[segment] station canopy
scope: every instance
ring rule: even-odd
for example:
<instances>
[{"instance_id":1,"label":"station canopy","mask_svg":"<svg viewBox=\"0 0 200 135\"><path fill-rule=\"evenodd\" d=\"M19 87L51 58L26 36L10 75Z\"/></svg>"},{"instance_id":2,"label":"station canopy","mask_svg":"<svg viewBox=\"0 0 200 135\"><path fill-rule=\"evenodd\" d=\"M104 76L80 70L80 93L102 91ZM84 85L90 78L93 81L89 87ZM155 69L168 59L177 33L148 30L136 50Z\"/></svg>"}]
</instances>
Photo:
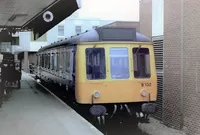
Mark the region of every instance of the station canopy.
<instances>
[{"instance_id":1,"label":"station canopy","mask_svg":"<svg viewBox=\"0 0 200 135\"><path fill-rule=\"evenodd\" d=\"M23 31L30 30L34 32L35 38L36 39L41 36L45 33L50 29L69 16L79 8L78 4L76 0L0 0L0 40L3 40L7 38L6 36L6 32L9 33L14 33L17 31ZM53 15L53 19L49 22L44 20L44 14L50 11L51 15ZM47 14L47 18L51 16L48 16Z\"/></svg>"}]
</instances>

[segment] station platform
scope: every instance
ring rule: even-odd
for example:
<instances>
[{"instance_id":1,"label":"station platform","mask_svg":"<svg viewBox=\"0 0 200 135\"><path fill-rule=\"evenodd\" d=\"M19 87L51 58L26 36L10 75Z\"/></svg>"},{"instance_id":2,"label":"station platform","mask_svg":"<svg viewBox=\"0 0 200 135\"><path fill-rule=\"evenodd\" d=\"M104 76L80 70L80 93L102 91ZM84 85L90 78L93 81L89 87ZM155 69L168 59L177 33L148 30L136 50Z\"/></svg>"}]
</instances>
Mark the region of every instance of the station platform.
<instances>
[{"instance_id":1,"label":"station platform","mask_svg":"<svg viewBox=\"0 0 200 135\"><path fill-rule=\"evenodd\" d=\"M0 110L0 135L104 135L87 121L78 114L70 107L62 103L51 94L43 89L27 73L23 73L22 78L21 85L21 89L17 90L13 90L12 95L9 100L5 102Z\"/></svg>"}]
</instances>

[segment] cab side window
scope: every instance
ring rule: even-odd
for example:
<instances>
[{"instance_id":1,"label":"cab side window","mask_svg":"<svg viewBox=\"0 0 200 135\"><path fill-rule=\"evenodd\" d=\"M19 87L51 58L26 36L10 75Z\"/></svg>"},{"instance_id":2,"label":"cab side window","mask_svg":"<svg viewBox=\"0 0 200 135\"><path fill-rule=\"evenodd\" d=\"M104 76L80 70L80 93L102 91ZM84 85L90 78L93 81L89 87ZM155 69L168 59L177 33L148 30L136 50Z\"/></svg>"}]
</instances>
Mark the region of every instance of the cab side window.
<instances>
[{"instance_id":1,"label":"cab side window","mask_svg":"<svg viewBox=\"0 0 200 135\"><path fill-rule=\"evenodd\" d=\"M134 70L134 77L137 78L150 78L151 75L150 70L150 58L149 49L147 48L133 48L132 50L133 54Z\"/></svg>"},{"instance_id":2,"label":"cab side window","mask_svg":"<svg viewBox=\"0 0 200 135\"><path fill-rule=\"evenodd\" d=\"M87 48L85 52L86 54L86 67L87 79L90 80L94 80L105 79L106 77L106 67L105 56L105 52L104 48Z\"/></svg>"}]
</instances>

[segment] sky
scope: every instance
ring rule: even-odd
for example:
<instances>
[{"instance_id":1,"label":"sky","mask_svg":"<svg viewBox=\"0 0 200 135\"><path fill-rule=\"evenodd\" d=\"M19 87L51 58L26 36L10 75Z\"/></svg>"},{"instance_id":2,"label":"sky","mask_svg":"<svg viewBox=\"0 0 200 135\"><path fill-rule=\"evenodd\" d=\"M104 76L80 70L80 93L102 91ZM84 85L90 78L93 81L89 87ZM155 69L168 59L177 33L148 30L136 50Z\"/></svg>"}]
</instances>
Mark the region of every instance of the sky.
<instances>
[{"instance_id":1,"label":"sky","mask_svg":"<svg viewBox=\"0 0 200 135\"><path fill-rule=\"evenodd\" d=\"M98 18L104 20L110 20L129 21L139 21L139 0L76 0L81 2L81 8L79 11L79 15L84 18Z\"/></svg>"}]
</instances>

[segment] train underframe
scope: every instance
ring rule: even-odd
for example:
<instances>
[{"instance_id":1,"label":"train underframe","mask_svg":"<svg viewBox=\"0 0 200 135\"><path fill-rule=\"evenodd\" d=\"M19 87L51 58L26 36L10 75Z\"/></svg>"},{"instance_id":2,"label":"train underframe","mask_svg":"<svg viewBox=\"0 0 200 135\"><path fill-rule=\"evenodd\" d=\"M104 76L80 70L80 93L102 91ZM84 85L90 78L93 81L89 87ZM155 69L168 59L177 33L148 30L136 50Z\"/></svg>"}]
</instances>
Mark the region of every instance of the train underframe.
<instances>
[{"instance_id":1,"label":"train underframe","mask_svg":"<svg viewBox=\"0 0 200 135\"><path fill-rule=\"evenodd\" d=\"M67 88L66 90L66 86L53 83L51 83L51 86L56 86L56 90L59 87L61 93L63 92L67 95L65 95L69 102L76 104L77 107L81 107L80 111L88 111L91 116L99 123L97 124L106 124L106 120L115 119L115 118L121 120L121 121L126 120L127 120L131 121L133 125L137 126L139 122L142 123L148 123L149 121L149 115L155 113L157 109L157 107L155 103L153 102L142 102L126 103L122 103L96 104L80 104L76 102L75 97L75 93L74 88ZM47 84L49 83L45 81L40 79L39 77L36 77L37 80L43 84Z\"/></svg>"}]
</instances>

